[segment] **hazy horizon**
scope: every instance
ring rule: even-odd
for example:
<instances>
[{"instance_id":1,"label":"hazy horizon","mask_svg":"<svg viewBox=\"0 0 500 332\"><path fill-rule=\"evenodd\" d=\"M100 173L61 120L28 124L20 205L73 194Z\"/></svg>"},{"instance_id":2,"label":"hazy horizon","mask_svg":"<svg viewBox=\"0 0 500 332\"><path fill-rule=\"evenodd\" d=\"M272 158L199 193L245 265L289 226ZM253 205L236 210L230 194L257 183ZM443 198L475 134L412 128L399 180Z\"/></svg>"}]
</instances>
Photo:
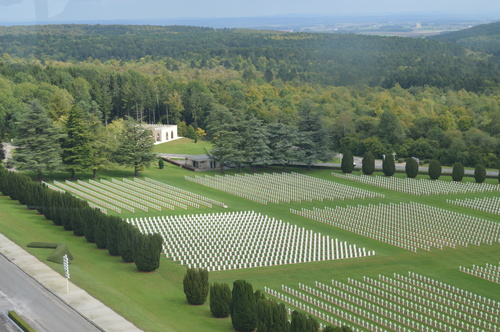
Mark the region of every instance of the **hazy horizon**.
<instances>
[{"instance_id":1,"label":"hazy horizon","mask_svg":"<svg viewBox=\"0 0 500 332\"><path fill-rule=\"evenodd\" d=\"M38 23L79 23L84 22L103 23L113 21L133 21L138 23L152 21L171 21L205 19L230 19L260 17L287 16L332 16L337 17L346 16L351 17L411 15L420 17L424 19L427 15L482 20L493 20L500 19L500 1L480 0L473 3L469 1L446 0L436 1L424 0L417 2L411 2L399 0L355 0L350 2L335 0L313 0L306 2L295 0L279 0L271 1L255 0L251 2L246 2L231 0L214 0L210 1L194 0L173 3L169 1L149 0L0 0L0 24L4 25Z\"/></svg>"}]
</instances>

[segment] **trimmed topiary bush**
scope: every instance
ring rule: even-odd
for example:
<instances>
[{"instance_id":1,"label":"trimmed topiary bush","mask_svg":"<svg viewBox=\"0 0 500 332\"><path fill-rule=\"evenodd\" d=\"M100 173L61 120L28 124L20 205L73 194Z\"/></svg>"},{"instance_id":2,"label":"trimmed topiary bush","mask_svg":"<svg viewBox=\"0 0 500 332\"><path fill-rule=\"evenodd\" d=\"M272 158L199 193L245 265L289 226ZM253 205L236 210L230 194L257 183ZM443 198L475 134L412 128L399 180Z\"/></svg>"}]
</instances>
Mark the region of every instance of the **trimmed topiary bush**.
<instances>
[{"instance_id":1,"label":"trimmed topiary bush","mask_svg":"<svg viewBox=\"0 0 500 332\"><path fill-rule=\"evenodd\" d=\"M352 172L354 169L354 161L352 152L349 150L347 150L343 155L341 163L341 169L343 173L352 173Z\"/></svg>"},{"instance_id":2,"label":"trimmed topiary bush","mask_svg":"<svg viewBox=\"0 0 500 332\"><path fill-rule=\"evenodd\" d=\"M137 270L143 272L150 272L156 270L160 265L160 258L163 241L162 235L156 234L138 234L137 239L137 246L134 252L134 260Z\"/></svg>"},{"instance_id":3,"label":"trimmed topiary bush","mask_svg":"<svg viewBox=\"0 0 500 332\"><path fill-rule=\"evenodd\" d=\"M231 295L231 291L229 285L225 283L215 283L210 286L210 310L213 316L219 318L224 318L229 316L230 312Z\"/></svg>"},{"instance_id":4,"label":"trimmed topiary bush","mask_svg":"<svg viewBox=\"0 0 500 332\"><path fill-rule=\"evenodd\" d=\"M374 173L375 169L375 159L372 153L371 152L367 152L364 157L362 161L362 170L363 174L367 175L371 175Z\"/></svg>"},{"instance_id":5,"label":"trimmed topiary bush","mask_svg":"<svg viewBox=\"0 0 500 332\"><path fill-rule=\"evenodd\" d=\"M432 159L434 160L430 160L428 170L430 179L435 180L439 179L442 173L442 167L439 161Z\"/></svg>"},{"instance_id":6,"label":"trimmed topiary bush","mask_svg":"<svg viewBox=\"0 0 500 332\"><path fill-rule=\"evenodd\" d=\"M419 168L418 162L413 158L408 158L406 161L405 170L408 178L416 178L418 174Z\"/></svg>"},{"instance_id":7,"label":"trimmed topiary bush","mask_svg":"<svg viewBox=\"0 0 500 332\"><path fill-rule=\"evenodd\" d=\"M390 176L394 175L395 171L395 164L394 157L392 154L388 153L389 154L386 154L383 160L382 169L385 176Z\"/></svg>"},{"instance_id":8,"label":"trimmed topiary bush","mask_svg":"<svg viewBox=\"0 0 500 332\"><path fill-rule=\"evenodd\" d=\"M483 183L486 179L486 170L484 165L478 164L480 165L476 165L474 172L474 177L476 182L479 183Z\"/></svg>"},{"instance_id":9,"label":"trimmed topiary bush","mask_svg":"<svg viewBox=\"0 0 500 332\"><path fill-rule=\"evenodd\" d=\"M206 269L202 269L188 268L183 280L184 293L189 304L196 305L200 305L205 303L209 290L208 272Z\"/></svg>"},{"instance_id":10,"label":"trimmed topiary bush","mask_svg":"<svg viewBox=\"0 0 500 332\"><path fill-rule=\"evenodd\" d=\"M453 167L452 173L452 177L453 181L457 181L458 182L462 181L462 180L464 176L464 167L460 162L456 162Z\"/></svg>"},{"instance_id":11,"label":"trimmed topiary bush","mask_svg":"<svg viewBox=\"0 0 500 332\"><path fill-rule=\"evenodd\" d=\"M254 294L252 285L244 280L237 280L233 282L232 298L230 310L233 328L238 331L247 332L255 331L257 321L256 308L256 299Z\"/></svg>"},{"instance_id":12,"label":"trimmed topiary bush","mask_svg":"<svg viewBox=\"0 0 500 332\"><path fill-rule=\"evenodd\" d=\"M163 159L161 158L159 158L158 163L159 170L160 169L164 169L165 164Z\"/></svg>"}]
</instances>

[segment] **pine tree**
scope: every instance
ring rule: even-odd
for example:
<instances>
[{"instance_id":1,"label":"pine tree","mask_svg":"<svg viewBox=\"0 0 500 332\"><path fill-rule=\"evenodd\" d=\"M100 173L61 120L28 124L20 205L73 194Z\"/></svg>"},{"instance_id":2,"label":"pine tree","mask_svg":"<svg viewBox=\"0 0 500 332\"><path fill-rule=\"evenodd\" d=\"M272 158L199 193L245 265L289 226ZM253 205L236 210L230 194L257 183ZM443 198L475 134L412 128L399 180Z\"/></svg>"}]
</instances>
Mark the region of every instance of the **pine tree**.
<instances>
[{"instance_id":1,"label":"pine tree","mask_svg":"<svg viewBox=\"0 0 500 332\"><path fill-rule=\"evenodd\" d=\"M36 172L38 179L41 180L44 172L52 172L60 169L62 164L61 155L61 149L59 141L63 136L49 118L45 110L38 101L33 101L27 111L16 124L16 130L14 143L17 147L13 157L14 166L18 169Z\"/></svg>"},{"instance_id":2,"label":"pine tree","mask_svg":"<svg viewBox=\"0 0 500 332\"><path fill-rule=\"evenodd\" d=\"M138 176L139 170L148 165L157 158L156 155L153 151L154 142L151 135L151 131L148 130L135 120L130 118L125 121L125 127L121 139L121 143L113 155L116 162L125 166L134 168L134 176Z\"/></svg>"},{"instance_id":3,"label":"pine tree","mask_svg":"<svg viewBox=\"0 0 500 332\"><path fill-rule=\"evenodd\" d=\"M430 179L435 180L439 179L442 173L442 167L439 161L434 159L429 162L429 164L428 171Z\"/></svg>"},{"instance_id":4,"label":"pine tree","mask_svg":"<svg viewBox=\"0 0 500 332\"><path fill-rule=\"evenodd\" d=\"M464 169L463 165L459 162L456 162L453 167L452 173L452 177L453 181L461 182L464 176Z\"/></svg>"},{"instance_id":5,"label":"pine tree","mask_svg":"<svg viewBox=\"0 0 500 332\"><path fill-rule=\"evenodd\" d=\"M231 291L229 285L225 283L215 283L210 286L210 311L214 317L221 318L228 317L230 313L231 295Z\"/></svg>"},{"instance_id":6,"label":"pine tree","mask_svg":"<svg viewBox=\"0 0 500 332\"><path fill-rule=\"evenodd\" d=\"M189 304L196 305L200 305L205 303L208 293L209 289L208 272L206 269L200 269L188 268L186 273L184 277L183 284L184 291L187 300Z\"/></svg>"},{"instance_id":7,"label":"pine tree","mask_svg":"<svg viewBox=\"0 0 500 332\"><path fill-rule=\"evenodd\" d=\"M231 307L230 306L232 324L234 329L238 331L248 332L253 331L256 327L256 301L252 285L244 280L237 280L233 282L233 284Z\"/></svg>"},{"instance_id":8,"label":"pine tree","mask_svg":"<svg viewBox=\"0 0 500 332\"><path fill-rule=\"evenodd\" d=\"M479 164L477 165L476 166L474 172L474 177L476 182L479 183L483 183L486 179L486 170L484 166L485 165Z\"/></svg>"},{"instance_id":9,"label":"pine tree","mask_svg":"<svg viewBox=\"0 0 500 332\"><path fill-rule=\"evenodd\" d=\"M62 156L63 163L68 170L70 171L72 180L76 178L76 172L83 172L90 168L92 162L91 157L91 140L89 134L89 126L86 124L83 111L79 105L75 105L71 110L68 118L65 124L65 130L66 136L63 140L61 146L63 151Z\"/></svg>"},{"instance_id":10,"label":"pine tree","mask_svg":"<svg viewBox=\"0 0 500 332\"><path fill-rule=\"evenodd\" d=\"M394 157L391 153L387 153L389 154L386 154L383 160L382 168L385 175L386 176L390 176L394 175L395 171L395 162Z\"/></svg>"},{"instance_id":11,"label":"pine tree","mask_svg":"<svg viewBox=\"0 0 500 332\"><path fill-rule=\"evenodd\" d=\"M150 272L156 270L160 265L160 258L163 241L163 239L160 234L154 233L156 234L147 234L145 235L141 234L137 239L137 248L134 252L134 261L138 271L145 272ZM208 285L207 290L208 292Z\"/></svg>"},{"instance_id":12,"label":"pine tree","mask_svg":"<svg viewBox=\"0 0 500 332\"><path fill-rule=\"evenodd\" d=\"M354 169L354 161L352 152L349 150L347 150L343 155L343 157L341 163L341 168L343 173L352 173L352 172Z\"/></svg>"},{"instance_id":13,"label":"pine tree","mask_svg":"<svg viewBox=\"0 0 500 332\"><path fill-rule=\"evenodd\" d=\"M413 158L407 158L405 168L406 173L408 178L416 178L418 174L419 168L418 162Z\"/></svg>"},{"instance_id":14,"label":"pine tree","mask_svg":"<svg viewBox=\"0 0 500 332\"><path fill-rule=\"evenodd\" d=\"M375 169L375 159L372 153L371 152L367 152L364 157L362 163L362 170L363 174L367 175L371 175L374 173Z\"/></svg>"}]
</instances>

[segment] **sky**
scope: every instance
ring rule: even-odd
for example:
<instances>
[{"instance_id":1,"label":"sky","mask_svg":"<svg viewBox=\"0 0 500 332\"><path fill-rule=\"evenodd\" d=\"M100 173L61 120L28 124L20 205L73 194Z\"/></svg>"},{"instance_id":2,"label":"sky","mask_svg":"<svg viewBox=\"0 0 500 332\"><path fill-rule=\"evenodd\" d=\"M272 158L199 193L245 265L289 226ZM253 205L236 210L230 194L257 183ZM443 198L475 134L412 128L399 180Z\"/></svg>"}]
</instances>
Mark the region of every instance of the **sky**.
<instances>
[{"instance_id":1,"label":"sky","mask_svg":"<svg viewBox=\"0 0 500 332\"><path fill-rule=\"evenodd\" d=\"M347 15L351 16L409 14L421 14L430 13L447 15L462 16L466 18L474 18L483 16L490 19L500 19L500 0L353 0L179 0L175 1L169 0L0 0L0 25L21 22L38 22L47 21L56 23L62 21L78 23L84 21L135 20L192 18L217 18L286 15L327 15L338 16Z\"/></svg>"}]
</instances>

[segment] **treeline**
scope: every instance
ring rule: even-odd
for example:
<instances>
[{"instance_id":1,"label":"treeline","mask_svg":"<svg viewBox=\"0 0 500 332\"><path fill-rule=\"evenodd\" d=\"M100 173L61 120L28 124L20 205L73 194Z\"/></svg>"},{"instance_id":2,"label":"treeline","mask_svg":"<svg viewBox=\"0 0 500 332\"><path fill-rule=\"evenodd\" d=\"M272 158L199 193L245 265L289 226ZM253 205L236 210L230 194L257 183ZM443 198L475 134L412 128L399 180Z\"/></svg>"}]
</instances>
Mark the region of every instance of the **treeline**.
<instances>
[{"instance_id":1,"label":"treeline","mask_svg":"<svg viewBox=\"0 0 500 332\"><path fill-rule=\"evenodd\" d=\"M157 234L141 234L139 230L126 222L119 217L106 215L96 209L89 207L88 203L67 193L52 190L40 183L32 181L29 177L18 173L0 169L0 192L4 195L8 195L14 200L18 200L20 204L25 205L30 209L36 210L54 223L54 225L61 226L68 231L72 231L75 236L83 236L90 243L95 243L97 248L107 249L111 256L120 256L124 262L134 262L138 270L147 272L156 270L160 264L160 256L163 242L163 238Z\"/></svg>"},{"instance_id":2,"label":"treeline","mask_svg":"<svg viewBox=\"0 0 500 332\"><path fill-rule=\"evenodd\" d=\"M252 284L244 280L234 280L232 291L227 283L214 283L209 286L208 270L202 269L188 268L183 280L183 287L188 303L192 305L200 305L205 303L208 293L210 293L210 310L213 317L220 318L231 317L231 322L235 331L250 332L256 330L260 332L316 332L320 331L331 332L351 332L351 328L347 326L328 326L320 325L314 317L301 312L288 310L283 303L279 303L275 300L267 297L259 290L254 291Z\"/></svg>"},{"instance_id":3,"label":"treeline","mask_svg":"<svg viewBox=\"0 0 500 332\"><path fill-rule=\"evenodd\" d=\"M247 75L260 74L270 80L277 78L285 82L303 82L343 86L360 84L389 87L398 84L405 88L428 85L444 88L465 89L472 91L485 91L499 83L500 69L498 58L480 54L470 54L464 45L420 39L339 34L262 32L173 26L166 27L152 26L51 25L45 26L0 27L0 54L6 53L15 57L65 61L82 61L92 58L105 62L111 60L126 61L150 58L163 61L169 70L178 70L186 66L193 68L212 68L219 66L238 71L243 70L241 58L247 63Z\"/></svg>"},{"instance_id":4,"label":"treeline","mask_svg":"<svg viewBox=\"0 0 500 332\"><path fill-rule=\"evenodd\" d=\"M404 90L399 84L389 89L361 85L349 88L306 83L287 83L277 78L266 79L265 75L259 74L246 59L240 58L241 70L228 69L223 66L199 69L187 67L174 71L165 68L163 61L144 60L136 62L114 62L102 63L94 61L74 64L58 62L41 63L4 56L0 61L0 114L3 136L12 137L21 116L35 99L44 108L55 125L62 129L76 106L89 119L98 119L94 124L103 127L113 120L129 116L150 123L182 124L180 128L192 126L192 133L199 127L209 132L208 139L214 140L214 130L210 131L211 114L224 110L231 112L237 123L244 119L256 119L244 124L250 132L256 133L262 125L287 126L290 132L311 132L311 128L303 127L307 116L314 116L319 125L313 129L316 143L321 137L327 150L339 151L347 148L360 157L369 150L378 158L391 149L399 158L416 157L422 159L437 159L447 166L459 161L466 166L484 165L488 167L497 167L500 150L500 95L497 87L492 93L477 93L464 90L445 90L433 87L416 87ZM261 59L263 64L270 60Z\"/></svg>"}]
</instances>

